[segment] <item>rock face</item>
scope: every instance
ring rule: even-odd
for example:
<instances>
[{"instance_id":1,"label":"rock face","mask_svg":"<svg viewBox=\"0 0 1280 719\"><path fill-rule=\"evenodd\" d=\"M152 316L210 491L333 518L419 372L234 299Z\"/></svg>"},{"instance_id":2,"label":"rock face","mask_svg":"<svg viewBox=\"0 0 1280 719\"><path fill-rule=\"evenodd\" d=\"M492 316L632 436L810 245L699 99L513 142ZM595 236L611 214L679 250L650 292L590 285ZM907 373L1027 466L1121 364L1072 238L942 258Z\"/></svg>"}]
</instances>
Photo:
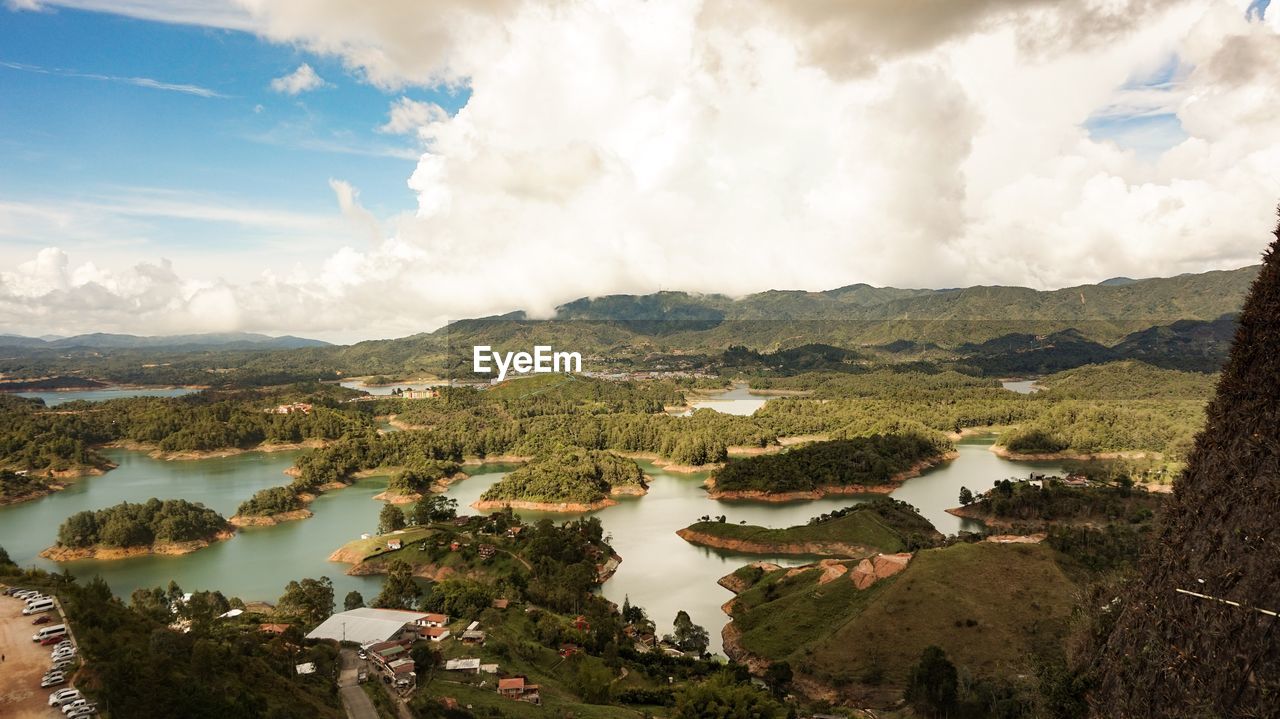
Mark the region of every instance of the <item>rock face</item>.
<instances>
[{"instance_id":1,"label":"rock face","mask_svg":"<svg viewBox=\"0 0 1280 719\"><path fill-rule=\"evenodd\" d=\"M896 574L902 571L912 559L912 554L908 553L882 554L861 561L850 574L850 578L858 589L866 589L879 580Z\"/></svg>"},{"instance_id":2,"label":"rock face","mask_svg":"<svg viewBox=\"0 0 1280 719\"><path fill-rule=\"evenodd\" d=\"M1280 423L1280 229L1241 313L1232 349L1185 472L1177 481L1152 547L1139 565L1139 577L1123 589L1114 628L1095 652L1092 669L1097 684L1089 699L1097 717L1274 717L1280 702L1280 629L1276 618L1254 611L1255 607L1275 611L1280 601ZM1241 605L1190 596L1177 590L1188 590Z\"/></svg>"}]
</instances>

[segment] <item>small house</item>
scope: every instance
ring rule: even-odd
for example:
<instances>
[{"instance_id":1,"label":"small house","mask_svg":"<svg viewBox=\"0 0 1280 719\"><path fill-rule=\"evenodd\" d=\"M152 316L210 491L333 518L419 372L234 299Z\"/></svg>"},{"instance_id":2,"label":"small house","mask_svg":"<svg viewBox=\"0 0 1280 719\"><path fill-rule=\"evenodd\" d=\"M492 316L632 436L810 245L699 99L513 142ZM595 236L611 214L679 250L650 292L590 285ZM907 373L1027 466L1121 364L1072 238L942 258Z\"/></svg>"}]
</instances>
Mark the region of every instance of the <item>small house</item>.
<instances>
[{"instance_id":1,"label":"small house","mask_svg":"<svg viewBox=\"0 0 1280 719\"><path fill-rule=\"evenodd\" d=\"M431 627L443 627L450 623L450 616L438 613L427 613L423 618L418 621L418 626Z\"/></svg>"},{"instance_id":2,"label":"small house","mask_svg":"<svg viewBox=\"0 0 1280 719\"><path fill-rule=\"evenodd\" d=\"M450 636L450 630L446 628L437 626L420 628L420 637L433 642L437 642L442 641Z\"/></svg>"},{"instance_id":3,"label":"small house","mask_svg":"<svg viewBox=\"0 0 1280 719\"><path fill-rule=\"evenodd\" d=\"M504 598L493 599L492 606L493 608L502 610L503 609L507 609L509 605L509 600Z\"/></svg>"},{"instance_id":4,"label":"small house","mask_svg":"<svg viewBox=\"0 0 1280 719\"><path fill-rule=\"evenodd\" d=\"M480 630L470 630L462 632L461 639L464 644L481 644L485 641L486 633Z\"/></svg>"},{"instance_id":5,"label":"small house","mask_svg":"<svg viewBox=\"0 0 1280 719\"><path fill-rule=\"evenodd\" d=\"M479 673L481 662L480 658L462 658L460 659L454 659L446 660L445 666L445 670L450 671L457 671L475 673Z\"/></svg>"}]
</instances>

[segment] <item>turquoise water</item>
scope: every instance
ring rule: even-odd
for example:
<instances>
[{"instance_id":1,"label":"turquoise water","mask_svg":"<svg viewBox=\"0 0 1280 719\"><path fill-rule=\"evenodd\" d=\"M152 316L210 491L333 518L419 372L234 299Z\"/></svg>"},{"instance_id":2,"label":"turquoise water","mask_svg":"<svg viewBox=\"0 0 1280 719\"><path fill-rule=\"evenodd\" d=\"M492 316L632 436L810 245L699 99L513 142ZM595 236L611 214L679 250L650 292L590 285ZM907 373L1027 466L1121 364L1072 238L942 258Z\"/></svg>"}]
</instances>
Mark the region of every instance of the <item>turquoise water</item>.
<instances>
[{"instance_id":1,"label":"turquoise water","mask_svg":"<svg viewBox=\"0 0 1280 719\"><path fill-rule=\"evenodd\" d=\"M19 392L14 394L24 397L42 399L46 406L53 407L64 403L81 400L88 401L100 401L133 397L175 397L201 391L193 388L129 388L109 387L99 389L83 390Z\"/></svg>"}]
</instances>

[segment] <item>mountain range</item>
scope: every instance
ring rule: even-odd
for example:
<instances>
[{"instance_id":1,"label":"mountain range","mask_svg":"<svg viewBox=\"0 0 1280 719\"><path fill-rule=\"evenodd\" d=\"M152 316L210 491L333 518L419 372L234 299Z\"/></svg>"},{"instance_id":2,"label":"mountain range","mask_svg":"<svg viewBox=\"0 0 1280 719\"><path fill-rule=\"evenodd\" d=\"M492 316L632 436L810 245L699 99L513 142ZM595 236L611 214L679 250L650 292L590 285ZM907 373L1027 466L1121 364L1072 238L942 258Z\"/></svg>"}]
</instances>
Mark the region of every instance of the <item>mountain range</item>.
<instances>
[{"instance_id":1,"label":"mountain range","mask_svg":"<svg viewBox=\"0 0 1280 719\"><path fill-rule=\"evenodd\" d=\"M125 334L91 333L67 337L49 337L36 338L7 334L0 335L0 348L57 349L67 350L78 349L114 350L125 349L198 350L219 349L256 349L269 350L329 346L326 342L286 335L275 337L256 333L233 332L161 336L140 336Z\"/></svg>"}]
</instances>

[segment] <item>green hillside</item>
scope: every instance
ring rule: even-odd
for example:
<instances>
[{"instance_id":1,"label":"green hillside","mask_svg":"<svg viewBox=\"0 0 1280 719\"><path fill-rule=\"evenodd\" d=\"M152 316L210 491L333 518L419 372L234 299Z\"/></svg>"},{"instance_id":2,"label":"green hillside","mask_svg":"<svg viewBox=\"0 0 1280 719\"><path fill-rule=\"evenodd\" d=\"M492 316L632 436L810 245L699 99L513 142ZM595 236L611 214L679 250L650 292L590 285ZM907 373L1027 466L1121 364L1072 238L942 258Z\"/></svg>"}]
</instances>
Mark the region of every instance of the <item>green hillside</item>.
<instances>
[{"instance_id":1,"label":"green hillside","mask_svg":"<svg viewBox=\"0 0 1280 719\"><path fill-rule=\"evenodd\" d=\"M815 549L825 546L829 551L809 551L797 553L839 556L859 556L873 552L894 553L929 545L941 536L932 525L909 505L889 498L877 499L813 518L808 524L784 528L772 528L715 521L703 521L692 524L681 532L681 536L695 544L709 543L705 538L760 547L762 551L754 552L748 548L736 547L742 553L790 554L785 545L810 545ZM865 547L869 552L849 553L840 547Z\"/></svg>"},{"instance_id":2,"label":"green hillside","mask_svg":"<svg viewBox=\"0 0 1280 719\"><path fill-rule=\"evenodd\" d=\"M796 674L829 687L846 698L882 705L897 701L909 671L927 645L941 646L956 665L976 677L1011 677L1034 674L1035 658L1059 656L1076 589L1059 566L1051 549L1045 546L978 543L921 551L906 569L861 591L844 577L819 585L820 571L803 572L788 578L786 568L764 574L735 601L732 626L741 634L740 645L749 653L775 661L787 661Z\"/></svg>"}]
</instances>

